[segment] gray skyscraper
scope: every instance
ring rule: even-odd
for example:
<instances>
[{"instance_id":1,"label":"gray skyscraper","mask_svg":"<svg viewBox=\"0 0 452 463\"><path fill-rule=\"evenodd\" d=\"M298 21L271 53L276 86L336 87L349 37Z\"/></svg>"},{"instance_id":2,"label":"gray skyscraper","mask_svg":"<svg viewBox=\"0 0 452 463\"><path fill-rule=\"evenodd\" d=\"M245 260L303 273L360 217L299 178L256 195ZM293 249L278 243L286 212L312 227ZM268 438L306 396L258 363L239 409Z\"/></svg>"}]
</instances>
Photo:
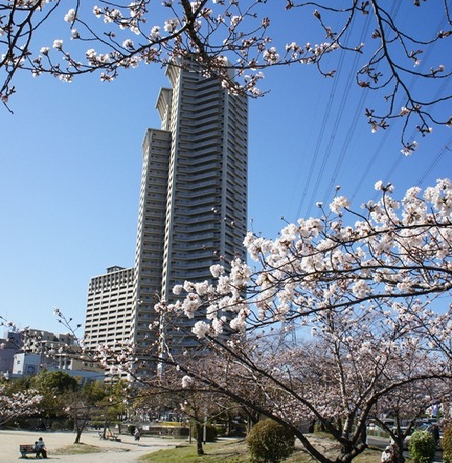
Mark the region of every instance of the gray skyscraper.
<instances>
[{"instance_id":1,"label":"gray skyscraper","mask_svg":"<svg viewBox=\"0 0 452 463\"><path fill-rule=\"evenodd\" d=\"M188 62L184 67L169 66L166 72L172 87L161 89L156 105L161 118L161 129L148 129L143 142L143 156L136 251L134 270L134 301L131 308L131 336L138 345L145 347L156 340L148 326L158 320L153 306L161 298L171 302L173 287L186 281L202 281L211 279L209 266L220 263L226 266L235 257L245 258L243 242L247 227L247 165L248 109L246 97L229 94L217 79L205 77L196 70L196 64Z\"/></svg>"},{"instance_id":2,"label":"gray skyscraper","mask_svg":"<svg viewBox=\"0 0 452 463\"><path fill-rule=\"evenodd\" d=\"M166 71L172 87L162 89L158 98L157 107L162 121L161 130L148 130L143 143L143 164L135 264L136 294L136 305L134 309L135 341L143 343L150 333L149 324L155 321L154 305L159 297L171 302L173 287L187 280L200 281L212 279L208 268L213 264L222 263L226 266L236 256L244 258L243 240L247 229L247 144L248 126L247 101L245 97L228 94L216 79L204 77L193 69L170 66Z\"/></svg>"}]
</instances>

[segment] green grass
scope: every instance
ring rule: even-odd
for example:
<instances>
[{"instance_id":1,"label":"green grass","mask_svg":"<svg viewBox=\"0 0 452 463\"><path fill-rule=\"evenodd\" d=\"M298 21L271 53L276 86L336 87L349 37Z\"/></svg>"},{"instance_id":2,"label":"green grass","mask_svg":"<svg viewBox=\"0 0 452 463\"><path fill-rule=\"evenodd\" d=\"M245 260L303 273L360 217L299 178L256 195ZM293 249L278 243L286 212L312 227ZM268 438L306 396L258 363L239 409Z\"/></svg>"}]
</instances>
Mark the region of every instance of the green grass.
<instances>
[{"instance_id":1,"label":"green grass","mask_svg":"<svg viewBox=\"0 0 452 463\"><path fill-rule=\"evenodd\" d=\"M79 444L71 444L71 445L56 449L51 451L52 455L66 455L83 454L98 453L106 451L106 450L96 446L81 443Z\"/></svg>"},{"instance_id":2,"label":"green grass","mask_svg":"<svg viewBox=\"0 0 452 463\"><path fill-rule=\"evenodd\" d=\"M177 448L157 451L143 456L139 459L140 463L251 463L246 441L242 439L240 440L224 440L217 443L209 444L204 445L205 455L199 456L197 454L195 441L191 444L185 443L178 446ZM97 453L107 451L100 447L81 443L69 445L52 451L52 455L65 455ZM354 463L380 463L381 450L375 449L368 449L354 460ZM293 455L284 461L287 463L312 463L313 459L304 451L302 447L297 447ZM326 437L315 434L321 446L325 445L325 453L334 452L335 442Z\"/></svg>"},{"instance_id":3,"label":"green grass","mask_svg":"<svg viewBox=\"0 0 452 463\"><path fill-rule=\"evenodd\" d=\"M213 444L208 444L204 446L205 455L198 456L196 452L196 444L191 444L182 445L174 449L162 450L143 456L139 459L140 463L250 463L250 457L245 440L235 441L224 441ZM381 451L374 449L368 449L353 461L356 463L380 463ZM312 463L314 459L298 446L293 455L284 461L287 463Z\"/></svg>"},{"instance_id":4,"label":"green grass","mask_svg":"<svg viewBox=\"0 0 452 463\"><path fill-rule=\"evenodd\" d=\"M246 449L246 445L243 441L229 441L204 445L205 455L197 456L196 444L183 444L174 449L162 450L143 456L138 460L142 463L214 463L218 462L225 463L248 463L249 460Z\"/></svg>"},{"instance_id":5,"label":"green grass","mask_svg":"<svg viewBox=\"0 0 452 463\"><path fill-rule=\"evenodd\" d=\"M373 448L365 450L361 455L354 459L354 463L380 463L382 451L378 449Z\"/></svg>"},{"instance_id":6,"label":"green grass","mask_svg":"<svg viewBox=\"0 0 452 463\"><path fill-rule=\"evenodd\" d=\"M186 427L183 423L177 422L159 422L157 426L166 427Z\"/></svg>"}]
</instances>

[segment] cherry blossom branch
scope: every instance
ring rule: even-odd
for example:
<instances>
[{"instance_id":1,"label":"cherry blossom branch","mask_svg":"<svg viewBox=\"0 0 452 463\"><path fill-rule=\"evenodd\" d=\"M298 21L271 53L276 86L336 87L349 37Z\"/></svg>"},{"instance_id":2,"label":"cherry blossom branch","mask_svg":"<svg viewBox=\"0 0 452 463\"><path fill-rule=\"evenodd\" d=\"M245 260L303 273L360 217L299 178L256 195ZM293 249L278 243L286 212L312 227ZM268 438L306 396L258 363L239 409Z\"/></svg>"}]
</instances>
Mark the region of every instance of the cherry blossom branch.
<instances>
[{"instance_id":1,"label":"cherry blossom branch","mask_svg":"<svg viewBox=\"0 0 452 463\"><path fill-rule=\"evenodd\" d=\"M91 13L79 0L73 0L65 14L61 13L62 4L59 0L50 2L25 0L0 3L0 47L3 53L0 59L1 84L0 97L7 108L9 99L15 91L14 78L19 69L29 71L35 76L47 73L67 82L79 75L98 72L102 81L113 81L121 71L141 64L188 65L190 60L194 60L200 72L219 79L229 91L259 97L269 91L260 87L265 70L276 67L298 64L315 64L321 76L335 77L336 69L323 70L324 56L358 52L366 63L356 70L356 81L361 88L380 92L387 89L382 108L367 108L366 115L372 131L386 128L396 119L403 119L401 140L404 154L411 154L418 144L407 138L408 129L413 128L423 137L432 131L431 125L451 125L447 105L452 95L438 95L424 100L409 87L408 77L435 84L452 76L444 64L432 64L429 71L422 71L420 55L440 41L450 40L452 29L447 2L442 3L448 29L433 31L431 40L423 40L399 27L396 15L385 10L381 0L362 1L350 0L348 7L338 8L333 1L309 2L286 1L284 14L299 21L298 33L289 30L283 40L273 38L272 21L266 2L236 0L232 2L204 0L176 2L169 0L158 6L148 0L138 0L128 6L101 0ZM70 43L56 37L51 47L37 43L36 32L48 26L57 13L68 23ZM351 27L361 27L364 20L375 26L372 36L377 45L371 42L357 43ZM304 23L311 21L305 12L310 13L320 28L310 37L303 37ZM332 30L331 23L339 23L338 31ZM414 70L409 66L414 63L419 68ZM401 109L397 108L399 100L403 101ZM420 7L415 1L413 8ZM91 48L82 49L85 44Z\"/></svg>"}]
</instances>

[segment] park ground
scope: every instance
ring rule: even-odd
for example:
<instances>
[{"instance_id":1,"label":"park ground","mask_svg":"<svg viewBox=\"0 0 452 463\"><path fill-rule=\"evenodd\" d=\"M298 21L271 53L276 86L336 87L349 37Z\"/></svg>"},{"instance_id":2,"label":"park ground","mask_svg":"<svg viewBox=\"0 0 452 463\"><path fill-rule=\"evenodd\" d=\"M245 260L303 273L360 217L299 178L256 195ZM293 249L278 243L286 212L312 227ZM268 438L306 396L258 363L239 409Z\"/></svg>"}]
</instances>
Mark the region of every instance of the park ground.
<instances>
[{"instance_id":1,"label":"park ground","mask_svg":"<svg viewBox=\"0 0 452 463\"><path fill-rule=\"evenodd\" d=\"M174 448L181 442L177 440L153 437L145 437L137 442L131 435L120 435L121 442L117 442L99 439L98 432L90 431L82 433L82 443L78 446L72 446L75 436L73 432L39 432L8 430L0 430L0 463L9 463L20 459L19 445L24 444L32 444L42 436L48 451L48 460L60 461L62 463L77 463L81 462L88 463L135 463L137 459L143 455L163 449ZM96 453L67 454L68 448L78 447L82 453L87 451ZM28 455L28 459L35 459L34 455Z\"/></svg>"},{"instance_id":2,"label":"park ground","mask_svg":"<svg viewBox=\"0 0 452 463\"><path fill-rule=\"evenodd\" d=\"M216 444L209 444L205 447L206 455L200 458L196 454L196 446L187 442L171 438L143 437L137 443L131 435L120 435L120 442L99 439L98 432L88 431L82 434L82 444L76 446L72 445L75 437L74 433L68 432L50 432L46 433L25 431L3 430L0 433L0 463L8 463L20 459L19 444L33 444L39 437L43 437L49 452L48 459L68 463L135 463L139 461L153 463L178 463L182 461L189 463L201 462L206 463L246 463L250 461L245 442L234 440L221 441ZM380 463L381 449L366 450L365 454L356 459L356 463ZM312 460L299 446L293 456L288 459L286 463L312 463ZM318 446L323 447L326 453L334 451L333 442L327 438L312 436ZM73 454L75 449L85 453ZM35 459L33 454L27 457Z\"/></svg>"}]
</instances>

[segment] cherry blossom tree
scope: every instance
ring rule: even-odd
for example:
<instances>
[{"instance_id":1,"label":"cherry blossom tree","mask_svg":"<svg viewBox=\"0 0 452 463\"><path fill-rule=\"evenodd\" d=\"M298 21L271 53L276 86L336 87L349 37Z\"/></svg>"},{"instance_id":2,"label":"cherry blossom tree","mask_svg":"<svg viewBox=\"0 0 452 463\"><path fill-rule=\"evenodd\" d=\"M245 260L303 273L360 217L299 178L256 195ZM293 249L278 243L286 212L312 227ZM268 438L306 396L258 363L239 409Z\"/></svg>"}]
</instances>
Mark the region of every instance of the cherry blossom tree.
<instances>
[{"instance_id":1,"label":"cherry blossom tree","mask_svg":"<svg viewBox=\"0 0 452 463\"><path fill-rule=\"evenodd\" d=\"M205 74L219 78L230 91L245 93L254 97L262 95L269 89L261 88L264 71L269 68L287 65L315 65L322 76L334 77L344 54L355 56L354 67L356 84L363 89L380 91L383 97L383 103L367 109L365 114L372 130L385 129L393 119L403 119L403 144L406 155L416 147L406 136L407 128L414 128L423 136L429 133L434 125L451 125L451 115L447 105L452 95L441 92L442 84L451 77L449 50L452 30L448 1L423 3L418 0L404 3L403 12L389 0L350 0L339 3L332 0L310 2L287 0L273 4L265 0L162 0L159 4L148 0L138 0L125 4L101 0L93 6L76 1L69 2L36 0L1 0L0 5L0 65L1 73L0 96L5 106L15 90L14 77L19 70L28 70L35 76L48 73L68 83L77 75L98 72L102 81L112 81L121 71L143 64L184 65L188 55L197 62ZM405 18L416 14L418 10L437 19L430 29L424 20L422 32L404 25ZM410 82L413 78L421 83L416 91ZM282 29L282 24L293 24L293 30Z\"/></svg>"},{"instance_id":2,"label":"cherry blossom tree","mask_svg":"<svg viewBox=\"0 0 452 463\"><path fill-rule=\"evenodd\" d=\"M103 402L106 398L106 388L103 382L97 381L89 384L85 384L73 391L66 393L64 399L66 405L64 410L67 416L71 418L74 424L74 429L75 433L74 444L78 444L81 443L81 437L83 432L100 408L109 408Z\"/></svg>"},{"instance_id":3,"label":"cherry blossom tree","mask_svg":"<svg viewBox=\"0 0 452 463\"><path fill-rule=\"evenodd\" d=\"M419 187L410 188L401 202L391 198L392 186L377 182L376 189L383 193L379 202L370 201L362 205L362 213L350 210L347 198L337 195L330 206L331 214L325 211L322 218L299 219L296 224L289 224L282 229L278 238L270 240L248 233L245 242L250 258L256 262L257 271L238 259L232 262L230 274L226 275L223 265L215 265L211 269L216 285L187 283L174 287L174 294L187 293L184 300L166 309L183 311L187 317L193 318L199 308L207 306L207 321L198 322L194 331L200 337L206 334L220 335L226 326L222 313L233 314L229 327L240 332L261 329L276 322L297 323L302 326L326 310L346 311L363 304L384 304L388 323L409 322L406 329L428 336L433 347L447 349L450 332L450 309L447 303L442 315L437 316L430 308L436 297L450 294L451 287L451 226L452 184L449 179L439 179L434 187L427 188L423 194ZM390 315L397 317L393 322Z\"/></svg>"},{"instance_id":4,"label":"cherry blossom tree","mask_svg":"<svg viewBox=\"0 0 452 463\"><path fill-rule=\"evenodd\" d=\"M451 390L449 381L443 381L434 380L432 381L425 381L408 384L379 401L377 412L372 418L379 428L385 430L395 444L396 450L395 461L398 463L404 463L405 459L404 454L404 450L406 439L418 426L419 420L425 416L426 410L439 400L443 403L450 401ZM383 419L383 416L390 419Z\"/></svg>"},{"instance_id":5,"label":"cherry blossom tree","mask_svg":"<svg viewBox=\"0 0 452 463\"><path fill-rule=\"evenodd\" d=\"M177 369L183 387L199 388L226 395L239 403L290 427L312 456L324 463L350 461L365 449L366 421L394 399L411 390L413 416L429 404L417 393L422 389L439 398L450 390L451 369L450 342L452 323L448 299L451 289L452 183L444 178L423 192L418 188L410 188L401 200L392 198L393 186L376 183L382 199L364 204L361 212L353 211L345 197L336 196L328 211L319 203L323 216L318 219L301 219L295 224L287 224L274 241L249 234L244 241L255 268L239 260L232 261L229 274L220 264L211 268L213 282L187 282L174 288L176 302L161 301L155 308L163 313L197 319L191 334L198 338L199 348L193 356L163 343L159 359ZM300 423L316 418L341 446L336 458L325 457L300 430ZM314 339L310 342L294 342L293 333Z\"/></svg>"},{"instance_id":6,"label":"cherry blossom tree","mask_svg":"<svg viewBox=\"0 0 452 463\"><path fill-rule=\"evenodd\" d=\"M199 355L188 362L186 356L173 358L167 362L177 366L180 373L180 384L188 390L208 391L226 395L246 407L291 427L309 453L321 462L350 461L365 449L366 425L369 419L378 416L378 409L392 402L392 411L399 411L393 399L406 393L410 386L417 389L442 391L449 387L450 370L447 364L440 361L427 350L423 350L418 343L402 335L402 330L387 330L378 334L384 322L381 316L369 312L369 316L360 313L355 327L344 327L341 315L330 314L320 334L316 335L315 342L301 342L291 345L281 340L281 333L239 337L224 342L216 339L209 342L204 338L207 355L201 360ZM334 458L324 455L322 449L315 446L304 433L308 422L313 420L318 422L341 444L338 453ZM419 415L414 410L426 408L428 404L423 396L410 394L413 416ZM369 328L362 332L361 325L369 322Z\"/></svg>"},{"instance_id":7,"label":"cherry blossom tree","mask_svg":"<svg viewBox=\"0 0 452 463\"><path fill-rule=\"evenodd\" d=\"M37 391L33 390L15 391L11 389L10 384L9 386L6 381L2 384L0 384L0 425L3 425L15 419L35 414L39 408L39 404L43 397L37 393Z\"/></svg>"},{"instance_id":8,"label":"cherry blossom tree","mask_svg":"<svg viewBox=\"0 0 452 463\"><path fill-rule=\"evenodd\" d=\"M366 421L410 391L413 402L413 416L427 403L418 391L429 391L429 400L448 394L452 374L450 342L452 326L450 302L452 260L452 181L440 178L434 186L426 189L410 188L401 200L393 198L393 185L375 184L382 197L377 201L368 201L359 212L352 209L347 199L338 193L328 209L320 203L321 217L305 219L286 225L274 241L248 233L245 242L253 267L237 259L230 263L229 273L220 265L211 266L212 281L186 283L174 287L174 301L160 301L155 308L168 323L184 317L197 320L192 330L185 333L194 349L184 350L183 345L158 342L150 352L149 360L162 363L161 374L151 378L134 376L133 364L143 353L137 354L139 346L127 345L122 350L106 348L98 354L114 364L114 372L130 371L130 378L160 393L171 389L225 396L247 408L289 426L311 455L323 463L348 463L365 449ZM301 424L312 419L318 420L340 445L336 456L327 456L301 431ZM400 414L403 403L397 405Z\"/></svg>"}]
</instances>

